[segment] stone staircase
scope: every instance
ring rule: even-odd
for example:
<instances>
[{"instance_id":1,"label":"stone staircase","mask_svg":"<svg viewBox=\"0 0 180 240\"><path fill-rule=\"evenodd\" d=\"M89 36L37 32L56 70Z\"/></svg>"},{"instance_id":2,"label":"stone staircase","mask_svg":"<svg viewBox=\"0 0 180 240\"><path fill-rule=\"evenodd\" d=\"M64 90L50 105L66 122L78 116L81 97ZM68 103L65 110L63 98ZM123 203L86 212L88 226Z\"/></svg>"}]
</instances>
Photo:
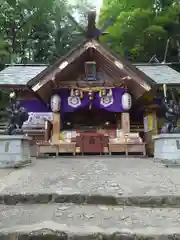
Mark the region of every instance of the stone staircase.
<instances>
[{"instance_id":1,"label":"stone staircase","mask_svg":"<svg viewBox=\"0 0 180 240\"><path fill-rule=\"evenodd\" d=\"M124 239L128 240L133 239L139 240L160 239L166 240L173 239L179 239L178 237L179 227L180 222L179 211L176 209L144 208L120 206L94 205L55 204L42 204L38 205L33 205L4 206L0 206L1 223L2 221L0 238L5 237L10 237L8 239L13 236L17 239L39 239L38 237L53 236L50 239L111 239ZM172 222L176 222L176 226L172 226ZM156 227L149 227L152 226L156 225Z\"/></svg>"},{"instance_id":2,"label":"stone staircase","mask_svg":"<svg viewBox=\"0 0 180 240\"><path fill-rule=\"evenodd\" d=\"M68 158L41 160L36 160L32 165L22 169L15 170L0 170L0 239L13 240L35 239L86 240L176 240L180 239L180 186L179 169L168 169L161 165L157 165L148 159L106 157L90 158L91 157L74 158L66 157Z\"/></svg>"}]
</instances>

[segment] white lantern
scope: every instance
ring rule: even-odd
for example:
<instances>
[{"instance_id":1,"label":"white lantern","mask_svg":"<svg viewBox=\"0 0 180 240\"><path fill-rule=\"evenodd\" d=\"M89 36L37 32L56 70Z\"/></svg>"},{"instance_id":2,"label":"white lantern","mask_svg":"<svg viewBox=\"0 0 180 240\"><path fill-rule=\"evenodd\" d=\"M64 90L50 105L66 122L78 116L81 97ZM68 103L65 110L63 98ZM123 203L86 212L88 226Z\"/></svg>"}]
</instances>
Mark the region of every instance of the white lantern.
<instances>
[{"instance_id":1,"label":"white lantern","mask_svg":"<svg viewBox=\"0 0 180 240\"><path fill-rule=\"evenodd\" d=\"M60 110L61 103L61 99L59 95L55 94L57 95L53 95L51 98L50 107L51 105L51 110L54 112L59 112Z\"/></svg>"},{"instance_id":2,"label":"white lantern","mask_svg":"<svg viewBox=\"0 0 180 240\"><path fill-rule=\"evenodd\" d=\"M15 92L11 92L9 96L12 100L13 99L16 97L16 93Z\"/></svg>"},{"instance_id":3,"label":"white lantern","mask_svg":"<svg viewBox=\"0 0 180 240\"><path fill-rule=\"evenodd\" d=\"M132 105L132 98L130 94L126 92L122 95L122 106L125 111L131 110L130 109Z\"/></svg>"}]
</instances>

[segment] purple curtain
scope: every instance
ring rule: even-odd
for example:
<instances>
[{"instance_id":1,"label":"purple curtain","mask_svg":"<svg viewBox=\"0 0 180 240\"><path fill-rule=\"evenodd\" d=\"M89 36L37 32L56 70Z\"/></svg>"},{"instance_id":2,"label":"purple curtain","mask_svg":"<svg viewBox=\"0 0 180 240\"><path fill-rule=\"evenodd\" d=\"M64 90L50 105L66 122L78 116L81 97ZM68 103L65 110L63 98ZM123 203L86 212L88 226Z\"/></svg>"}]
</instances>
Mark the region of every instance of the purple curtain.
<instances>
[{"instance_id":1,"label":"purple curtain","mask_svg":"<svg viewBox=\"0 0 180 240\"><path fill-rule=\"evenodd\" d=\"M83 98L81 99L80 100L79 105L78 102L74 102L77 100L78 101L79 99L72 99L72 102L70 98L69 100L70 95L70 91L66 89L64 89L59 92L61 99L61 108L62 112L66 113L67 112L72 112L78 109L81 109L89 106L90 102L88 94L83 95ZM74 108L73 106L74 104Z\"/></svg>"},{"instance_id":2,"label":"purple curtain","mask_svg":"<svg viewBox=\"0 0 180 240\"><path fill-rule=\"evenodd\" d=\"M41 101L39 100L20 100L22 106L25 107L28 112L51 112L51 111L50 107L45 105L46 104L41 103Z\"/></svg>"},{"instance_id":3,"label":"purple curtain","mask_svg":"<svg viewBox=\"0 0 180 240\"><path fill-rule=\"evenodd\" d=\"M124 93L124 89L122 88L116 88L112 89L112 97L111 102L112 102L111 104L107 104L107 107L105 103L104 105L103 102L100 97L98 92L97 94L96 92L95 98L93 102L93 105L97 108L104 109L111 112L122 112L124 111L122 105L122 101L121 101L123 93Z\"/></svg>"},{"instance_id":4,"label":"purple curtain","mask_svg":"<svg viewBox=\"0 0 180 240\"><path fill-rule=\"evenodd\" d=\"M99 96L99 92L93 94L93 100L90 100L89 97L88 92L85 92L82 99L78 98L74 98L70 96L70 90L64 89L61 90L57 93L60 94L61 100L61 108L62 114L68 112L72 112L78 109L87 108L91 105L93 108L97 108L104 109L111 112L123 112L122 102L121 101L124 90L123 88L116 88L112 89L112 96L103 99ZM25 107L28 112L51 112L51 111L50 107L45 105L38 100L21 100L21 104Z\"/></svg>"},{"instance_id":5,"label":"purple curtain","mask_svg":"<svg viewBox=\"0 0 180 240\"><path fill-rule=\"evenodd\" d=\"M70 95L70 91L65 89L60 91L59 93L61 97L61 108L62 112L72 112L78 109L81 109L85 107L89 107L91 105L96 108L104 109L111 112L122 112L124 111L122 105L121 98L122 100L122 94L124 93L124 89L122 88L116 88L112 89L112 97L104 99L104 101L100 98L99 93L100 92L94 93L93 98L93 100L90 100L87 92L84 93L82 99L76 98L71 98Z\"/></svg>"}]
</instances>

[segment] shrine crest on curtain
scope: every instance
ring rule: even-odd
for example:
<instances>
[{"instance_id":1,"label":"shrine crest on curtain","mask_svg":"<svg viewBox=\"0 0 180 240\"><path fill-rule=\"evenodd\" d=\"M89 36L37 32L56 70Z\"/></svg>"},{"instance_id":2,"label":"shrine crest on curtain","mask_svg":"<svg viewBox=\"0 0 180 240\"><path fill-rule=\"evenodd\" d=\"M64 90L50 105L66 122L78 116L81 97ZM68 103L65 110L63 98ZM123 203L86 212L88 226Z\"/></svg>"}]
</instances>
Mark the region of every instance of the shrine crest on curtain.
<instances>
[{"instance_id":1,"label":"shrine crest on curtain","mask_svg":"<svg viewBox=\"0 0 180 240\"><path fill-rule=\"evenodd\" d=\"M103 107L107 108L105 107L108 107L114 103L114 99L113 96L111 88L110 90L109 88L108 93L105 89L101 94L100 92L100 103Z\"/></svg>"},{"instance_id":2,"label":"shrine crest on curtain","mask_svg":"<svg viewBox=\"0 0 180 240\"><path fill-rule=\"evenodd\" d=\"M72 89L69 97L68 98L68 105L74 108L76 108L80 106L81 104L81 99L80 92L77 90Z\"/></svg>"}]
</instances>

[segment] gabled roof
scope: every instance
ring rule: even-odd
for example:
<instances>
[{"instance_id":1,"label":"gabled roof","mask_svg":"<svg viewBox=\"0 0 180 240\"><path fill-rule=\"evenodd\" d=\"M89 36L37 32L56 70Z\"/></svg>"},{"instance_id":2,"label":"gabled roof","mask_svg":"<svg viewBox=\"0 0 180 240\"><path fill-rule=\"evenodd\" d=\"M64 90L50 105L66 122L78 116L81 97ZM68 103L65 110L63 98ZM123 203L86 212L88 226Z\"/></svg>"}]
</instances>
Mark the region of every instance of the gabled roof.
<instances>
[{"instance_id":1,"label":"gabled roof","mask_svg":"<svg viewBox=\"0 0 180 240\"><path fill-rule=\"evenodd\" d=\"M11 85L17 85L21 86L25 85L32 79L45 69L48 66L41 66L43 65L37 66L31 65L33 66L9 66L0 72L0 82L1 88L4 84L4 86Z\"/></svg>"},{"instance_id":2,"label":"gabled roof","mask_svg":"<svg viewBox=\"0 0 180 240\"><path fill-rule=\"evenodd\" d=\"M24 86L31 80L35 78L39 75L43 73L46 68L47 70L48 65L30 65L23 65L21 66L15 65L13 66L9 66L0 72L0 86L9 86L7 85L16 86L14 85ZM141 64L133 64L134 68L138 69L146 75L153 81L157 84L178 85L180 85L180 72L178 72L170 67L166 65L153 64L149 65L144 65L143 63Z\"/></svg>"},{"instance_id":3,"label":"gabled roof","mask_svg":"<svg viewBox=\"0 0 180 240\"><path fill-rule=\"evenodd\" d=\"M45 85L53 81L58 78L59 82L63 79L67 79L71 78L73 73L78 73L78 68L80 64L82 69L82 63L88 59L93 58L98 61L100 66L111 76L111 79L115 79L122 84L126 84L134 91L138 85L139 91L135 93L136 97L141 96L145 91L149 91L155 82L150 78L140 71L129 62L122 58L116 56L112 54L96 40L86 40L77 47L71 51L65 56L61 58L54 64L52 66L48 67L34 78L28 82L28 86L32 88L36 92L40 90ZM48 87L53 85L51 83Z\"/></svg>"},{"instance_id":4,"label":"gabled roof","mask_svg":"<svg viewBox=\"0 0 180 240\"><path fill-rule=\"evenodd\" d=\"M38 65L10 66L0 72L0 86L28 86L42 98L47 97L44 90L43 86L47 84L48 88L52 88L54 79L60 82L65 79L70 79L74 73L79 74L80 65L84 72L83 62L93 58L98 61L101 66L101 70L106 71L111 79L116 79L120 84L125 83L134 93L136 98L140 97L145 92L150 90L155 84L180 84L180 73L165 65L158 65L154 64L150 65L140 64L133 64L120 56L113 53L108 49L97 41L95 40L85 40L73 49L66 55L57 60L53 65L49 66L43 65ZM74 75L72 79L75 79Z\"/></svg>"},{"instance_id":5,"label":"gabled roof","mask_svg":"<svg viewBox=\"0 0 180 240\"><path fill-rule=\"evenodd\" d=\"M54 70L59 67L60 64L64 61L71 55L75 55L75 57L79 57L78 56L85 51L82 49L81 51L81 47L88 41L86 40L84 40L75 47L72 49L65 55L59 58L55 63L51 65L46 68L41 72L33 78L27 83L29 87L32 87L40 82L46 75L54 73Z\"/></svg>"}]
</instances>

